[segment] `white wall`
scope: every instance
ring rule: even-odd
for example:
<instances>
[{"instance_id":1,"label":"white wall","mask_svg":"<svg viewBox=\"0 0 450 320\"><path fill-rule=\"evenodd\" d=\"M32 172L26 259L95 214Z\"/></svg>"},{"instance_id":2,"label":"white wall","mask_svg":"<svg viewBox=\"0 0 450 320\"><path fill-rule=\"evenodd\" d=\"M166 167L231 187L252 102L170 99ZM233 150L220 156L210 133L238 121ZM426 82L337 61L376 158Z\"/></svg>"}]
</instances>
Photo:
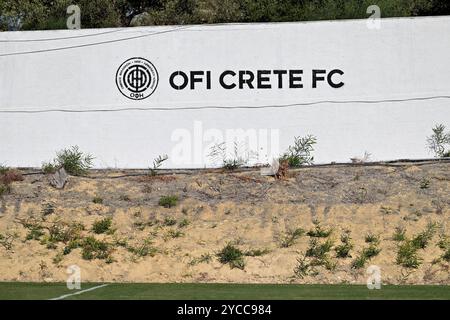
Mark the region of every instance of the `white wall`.
<instances>
[{"instance_id":1,"label":"white wall","mask_svg":"<svg viewBox=\"0 0 450 320\"><path fill-rule=\"evenodd\" d=\"M325 103L266 109L217 109L162 111L151 108L170 108L216 106L260 106L293 104L324 101L358 101L397 100L427 97L450 96L450 17L383 19L380 29L368 29L365 20L322 22L266 24L239 24L183 27L153 27L70 31L0 32L0 162L13 166L40 166L43 161L51 159L57 150L75 144L95 155L97 167L148 167L157 154L168 153L171 157L166 167L202 167L206 163L196 161L193 154L190 161L178 161L172 153L177 143L170 138L176 129L193 130L194 121L201 121L204 129L279 129L280 151L284 150L296 135L315 134L318 139L315 155L316 162L345 161L368 150L374 160L429 157L425 141L435 123L443 123L450 127L450 99L444 98L398 102L367 103ZM302 89L282 89L226 90L218 86L217 76L226 69L234 70L283 69L304 69ZM159 74L159 85L148 99L136 101L128 99L117 90L115 79L117 69L126 59L143 56L154 64ZM175 90L169 86L169 75L176 70L210 70L212 74L212 89ZM311 69L336 69L344 70L345 75L335 77L346 82L342 88L335 89L322 82L316 90L311 87ZM105 109L116 111L75 113L52 112L40 113L16 113L20 111L52 110L51 109L86 111ZM124 108L145 108L145 111L117 111ZM72 37L50 41L43 39Z\"/></svg>"}]
</instances>

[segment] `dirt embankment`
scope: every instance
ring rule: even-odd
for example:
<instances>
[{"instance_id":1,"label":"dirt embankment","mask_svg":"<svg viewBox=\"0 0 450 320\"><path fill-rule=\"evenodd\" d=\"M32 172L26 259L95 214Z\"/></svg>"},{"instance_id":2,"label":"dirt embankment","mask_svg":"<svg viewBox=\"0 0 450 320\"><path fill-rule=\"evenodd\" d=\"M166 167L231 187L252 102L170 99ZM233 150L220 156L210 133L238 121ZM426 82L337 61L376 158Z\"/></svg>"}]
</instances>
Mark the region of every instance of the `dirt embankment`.
<instances>
[{"instance_id":1,"label":"dirt embankment","mask_svg":"<svg viewBox=\"0 0 450 320\"><path fill-rule=\"evenodd\" d=\"M71 177L63 191L52 188L44 175L26 175L24 181L13 183L11 192L0 199L0 281L66 281L66 267L74 264L80 266L82 281L151 282L325 283L366 283L368 265L380 266L383 283L450 284L449 267L450 163L424 165L312 167L289 171L289 178L282 180L260 176L259 171L233 172L202 171L153 177L148 176L112 178L124 172L91 172L96 178ZM229 242L235 250L222 260L231 259L231 263L221 263L217 255ZM162 196L177 195L178 201L167 200L159 203ZM96 226L97 234L93 229L93 223L103 221Z\"/></svg>"}]
</instances>

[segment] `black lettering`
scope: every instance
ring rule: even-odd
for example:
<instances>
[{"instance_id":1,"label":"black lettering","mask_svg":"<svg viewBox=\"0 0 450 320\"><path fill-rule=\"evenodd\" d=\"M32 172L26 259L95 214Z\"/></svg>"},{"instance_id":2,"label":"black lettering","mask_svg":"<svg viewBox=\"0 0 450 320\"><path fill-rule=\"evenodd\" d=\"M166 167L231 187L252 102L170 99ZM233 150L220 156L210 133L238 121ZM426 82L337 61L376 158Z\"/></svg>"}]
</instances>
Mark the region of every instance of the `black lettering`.
<instances>
[{"instance_id":1,"label":"black lettering","mask_svg":"<svg viewBox=\"0 0 450 320\"><path fill-rule=\"evenodd\" d=\"M253 83L252 83L254 79L254 75L253 72L249 71L239 71L239 88L243 90L244 84L247 84L250 89L254 89ZM246 79L243 77L246 75L250 76Z\"/></svg>"},{"instance_id":2,"label":"black lettering","mask_svg":"<svg viewBox=\"0 0 450 320\"><path fill-rule=\"evenodd\" d=\"M297 76L303 74L303 70L289 70L289 88L303 88L303 84L301 83L295 83L297 82L301 82L302 80L302 76Z\"/></svg>"},{"instance_id":3,"label":"black lettering","mask_svg":"<svg viewBox=\"0 0 450 320\"><path fill-rule=\"evenodd\" d=\"M202 77L196 77L198 76L202 76L204 75L204 71L191 71L190 74L191 79L191 83L190 86L191 90L194 90L195 88L195 83L197 82L201 82L203 81Z\"/></svg>"},{"instance_id":4,"label":"black lettering","mask_svg":"<svg viewBox=\"0 0 450 320\"><path fill-rule=\"evenodd\" d=\"M278 87L280 90L283 86L283 75L287 74L287 71L285 70L273 70L273 73L278 76Z\"/></svg>"},{"instance_id":5,"label":"black lettering","mask_svg":"<svg viewBox=\"0 0 450 320\"><path fill-rule=\"evenodd\" d=\"M334 74L338 74L342 76L344 73L343 71L338 69L333 69L328 75L327 80L329 85L334 88L339 88L343 86L344 86L344 82L334 83L332 80L332 78Z\"/></svg>"},{"instance_id":6,"label":"black lettering","mask_svg":"<svg viewBox=\"0 0 450 320\"><path fill-rule=\"evenodd\" d=\"M258 70L257 73L257 88L260 89L271 89L270 78L269 76L263 76L266 75L270 75L271 71L269 70ZM264 82L270 82L268 83L262 83Z\"/></svg>"},{"instance_id":7,"label":"black lettering","mask_svg":"<svg viewBox=\"0 0 450 320\"><path fill-rule=\"evenodd\" d=\"M224 80L225 76L229 75L233 77L237 75L236 74L235 72L230 70L227 70L223 72L220 77L219 80L221 86L226 89L232 89L236 87L236 84L234 83L230 84L226 84Z\"/></svg>"},{"instance_id":8,"label":"black lettering","mask_svg":"<svg viewBox=\"0 0 450 320\"><path fill-rule=\"evenodd\" d=\"M169 80L171 87L177 90L181 90L187 87L189 81L188 77L184 72L180 71L175 71L177 72L172 73ZM180 85L176 85L174 81L175 81L175 77L178 77L176 76L181 76L183 79L183 83Z\"/></svg>"},{"instance_id":9,"label":"black lettering","mask_svg":"<svg viewBox=\"0 0 450 320\"><path fill-rule=\"evenodd\" d=\"M319 74L326 74L326 70L314 70L312 71L313 75L313 83L312 87L315 88L317 88L317 82L325 80L325 78L324 77L316 76Z\"/></svg>"}]
</instances>

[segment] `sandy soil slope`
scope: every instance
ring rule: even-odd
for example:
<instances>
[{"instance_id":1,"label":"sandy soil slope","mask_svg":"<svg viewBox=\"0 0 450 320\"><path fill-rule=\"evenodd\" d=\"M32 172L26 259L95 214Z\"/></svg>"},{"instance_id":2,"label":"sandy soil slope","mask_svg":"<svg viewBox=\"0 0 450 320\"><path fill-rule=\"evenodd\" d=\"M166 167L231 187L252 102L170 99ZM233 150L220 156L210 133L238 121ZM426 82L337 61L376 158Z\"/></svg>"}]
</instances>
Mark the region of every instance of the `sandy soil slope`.
<instances>
[{"instance_id":1,"label":"sandy soil slope","mask_svg":"<svg viewBox=\"0 0 450 320\"><path fill-rule=\"evenodd\" d=\"M420 165L414 164L395 166L342 166L314 167L290 170L288 178L281 180L261 176L257 170L239 172L199 171L164 175L155 177L145 176L114 178L127 172L111 171L92 171L89 177L71 177L64 190L57 190L48 185L47 176L39 174L26 175L24 181L14 183L11 193L3 196L0 201L0 234L4 237L0 244L0 281L66 281L66 267L75 264L81 268L82 281L152 282L313 283L365 283L367 278L366 269L370 264L380 266L383 283L450 284L449 262L442 258L445 250L437 246L449 236L450 200L450 163L436 163ZM64 251L68 244L67 240L48 241L51 228L66 228L76 223L84 224L84 230L79 231L78 237L92 236L108 244L108 259L83 260L81 247ZM398 248L402 242L392 240L397 227L406 229L406 238L412 238L425 230L429 223L435 223L435 231L426 247L416 251L421 264L416 268L405 268L396 263ZM309 249L312 237L306 233L315 228L313 221L319 221L323 230L333 229L328 237L316 238L319 244L331 240L332 247L327 254L329 265L312 266L302 278L294 274L299 259ZM227 243L232 243L244 252L259 249L263 252L244 257L245 266L243 270L219 262L216 255ZM378 236L380 253L366 262L362 268L352 268L352 264L364 248L370 247L365 238L369 233ZM335 247L341 244L340 237L347 229L353 246L348 258L336 258ZM105 217L113 218L113 231L106 234L93 234L92 224ZM174 194L180 199L175 207L167 208L158 205L160 197ZM301 227L305 232L284 248L283 243L292 231ZM42 234L30 240L30 224L41 229Z\"/></svg>"}]
</instances>

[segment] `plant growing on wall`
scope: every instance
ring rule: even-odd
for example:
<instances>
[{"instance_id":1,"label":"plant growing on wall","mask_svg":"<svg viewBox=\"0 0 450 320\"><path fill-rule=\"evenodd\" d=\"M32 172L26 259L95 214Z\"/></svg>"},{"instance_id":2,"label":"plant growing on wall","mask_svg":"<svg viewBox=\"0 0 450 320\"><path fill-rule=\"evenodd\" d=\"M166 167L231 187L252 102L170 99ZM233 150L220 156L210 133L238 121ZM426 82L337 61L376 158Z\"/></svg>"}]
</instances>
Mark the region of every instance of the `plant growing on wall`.
<instances>
[{"instance_id":1,"label":"plant growing on wall","mask_svg":"<svg viewBox=\"0 0 450 320\"><path fill-rule=\"evenodd\" d=\"M450 149L446 149L450 147L450 131L446 132L445 130L446 128L443 124L439 124L432 128L433 134L427 138L427 144L430 151L434 153L436 158L446 157L450 157Z\"/></svg>"},{"instance_id":2,"label":"plant growing on wall","mask_svg":"<svg viewBox=\"0 0 450 320\"><path fill-rule=\"evenodd\" d=\"M208 156L215 162L221 162L221 166L226 169L232 170L248 165L249 162L254 155L254 153L247 150L243 150L242 146L236 141L234 141L232 150L228 150L226 142L219 143L211 147L211 151Z\"/></svg>"},{"instance_id":3,"label":"plant growing on wall","mask_svg":"<svg viewBox=\"0 0 450 320\"><path fill-rule=\"evenodd\" d=\"M279 162L288 161L289 167L298 167L304 165L309 165L313 163L314 157L311 155L314 150L314 146L317 142L316 137L312 135L308 135L304 137L294 137L294 144L288 147L287 151L280 157Z\"/></svg>"},{"instance_id":4,"label":"plant growing on wall","mask_svg":"<svg viewBox=\"0 0 450 320\"><path fill-rule=\"evenodd\" d=\"M154 159L153 163L153 167L148 170L150 170L150 174L151 176L155 176L157 173L157 169L159 169L161 167L162 163L169 159L168 155L164 154L166 155L160 155L155 159Z\"/></svg>"},{"instance_id":5,"label":"plant growing on wall","mask_svg":"<svg viewBox=\"0 0 450 320\"><path fill-rule=\"evenodd\" d=\"M78 176L86 174L88 170L92 168L93 162L94 157L90 154L86 154L79 150L79 146L74 146L57 152L56 158L52 161L48 163L44 163L42 168L44 173L51 173L55 171L60 168L64 168L67 173L76 176Z\"/></svg>"}]
</instances>

